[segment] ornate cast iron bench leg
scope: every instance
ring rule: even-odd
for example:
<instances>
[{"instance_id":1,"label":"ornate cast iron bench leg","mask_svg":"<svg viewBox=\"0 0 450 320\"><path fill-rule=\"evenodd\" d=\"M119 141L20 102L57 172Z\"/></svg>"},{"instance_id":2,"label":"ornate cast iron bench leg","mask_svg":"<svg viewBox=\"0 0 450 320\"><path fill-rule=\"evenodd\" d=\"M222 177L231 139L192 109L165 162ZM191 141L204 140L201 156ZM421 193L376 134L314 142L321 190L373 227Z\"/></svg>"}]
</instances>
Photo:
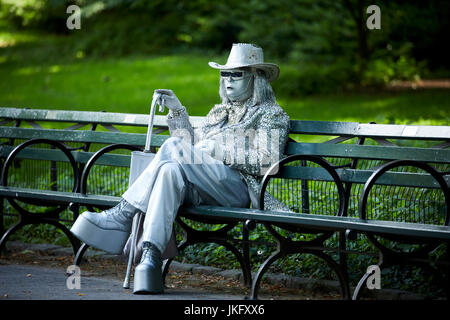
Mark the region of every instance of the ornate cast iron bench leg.
<instances>
[{"instance_id":1,"label":"ornate cast iron bench leg","mask_svg":"<svg viewBox=\"0 0 450 320\"><path fill-rule=\"evenodd\" d=\"M345 268L332 259L333 258L321 250L308 248L308 246L317 247L322 246L323 239L327 238L326 236L306 243L297 242L282 238L279 234L275 233L273 229L270 225L266 225L269 231L275 238L277 242L277 251L270 256L260 267L255 278L253 280L250 299L257 299L260 283L264 274L275 261L290 254L300 254L305 253L315 255L323 260L331 267L338 277L341 289L341 294L343 299L348 300L350 299L350 290L348 278Z\"/></svg>"}]
</instances>

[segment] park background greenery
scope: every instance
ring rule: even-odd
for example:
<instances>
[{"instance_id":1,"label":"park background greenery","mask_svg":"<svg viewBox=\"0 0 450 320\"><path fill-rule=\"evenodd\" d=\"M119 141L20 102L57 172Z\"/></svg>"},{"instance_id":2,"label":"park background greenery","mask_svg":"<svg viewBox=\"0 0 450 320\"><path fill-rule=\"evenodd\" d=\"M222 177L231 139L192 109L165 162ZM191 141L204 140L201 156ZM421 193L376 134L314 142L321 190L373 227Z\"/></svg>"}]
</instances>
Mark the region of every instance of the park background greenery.
<instances>
[{"instance_id":1,"label":"park background greenery","mask_svg":"<svg viewBox=\"0 0 450 320\"><path fill-rule=\"evenodd\" d=\"M0 0L0 107L12 107L140 113L147 113L153 90L159 88L171 88L192 115L204 116L214 103L218 102L218 71L208 67L207 61L225 62L233 42L253 42L263 47L266 61L280 64L280 78L273 83L278 102L288 113L292 119L345 121L410 124L450 125L450 89L423 89L420 85L424 79L450 79L450 67L448 45L450 2L441 0L422 1L308 0L225 1L125 0ZM223 248L206 246L199 249L187 251L184 258L191 262L236 267L236 263ZM29 226L17 235L28 241L51 241L67 244L65 237L47 226ZM301 260L300 272L298 257L286 264L293 274L327 277L329 273L314 259ZM81 30L68 30L66 9L71 3L82 7ZM367 8L372 3L381 8L381 30L370 30L366 28ZM399 280L398 288L422 276L415 269L406 274L394 269L389 271L392 279ZM361 269L369 263L363 257L351 261L350 267ZM407 81L408 86L396 86Z\"/></svg>"},{"instance_id":2,"label":"park background greenery","mask_svg":"<svg viewBox=\"0 0 450 320\"><path fill-rule=\"evenodd\" d=\"M365 10L371 1L289 0L244 1L105 0L101 1L27 0L1 0L0 49L0 106L5 107L21 107L146 113L152 92L156 88L172 88L192 115L204 115L218 99L217 71L206 66L208 61L224 62L233 42L254 42L264 47L266 60L281 65L281 76L273 84L279 103L293 119L326 120L391 123L449 124L449 90L427 90L389 91L382 88L401 80L417 81L428 78L449 78L449 52L445 45L449 21L449 4L445 1L376 1L381 10L381 30L368 30L365 25L368 15ZM68 30L66 7L74 2L82 8L81 30Z\"/></svg>"}]
</instances>

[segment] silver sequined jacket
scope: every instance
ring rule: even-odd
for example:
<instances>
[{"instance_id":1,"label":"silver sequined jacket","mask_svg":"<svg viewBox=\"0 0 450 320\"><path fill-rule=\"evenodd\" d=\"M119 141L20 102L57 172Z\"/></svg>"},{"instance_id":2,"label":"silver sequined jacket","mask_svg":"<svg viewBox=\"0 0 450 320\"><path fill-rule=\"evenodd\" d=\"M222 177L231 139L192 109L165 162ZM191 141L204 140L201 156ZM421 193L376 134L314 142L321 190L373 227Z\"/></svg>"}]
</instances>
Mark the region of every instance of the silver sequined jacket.
<instances>
[{"instance_id":1,"label":"silver sequined jacket","mask_svg":"<svg viewBox=\"0 0 450 320\"><path fill-rule=\"evenodd\" d=\"M214 139L218 141L220 152L211 155L215 158L221 160L232 168L238 170L247 184L253 207L257 207L259 196L260 182L264 174L271 166L282 158L287 140L290 127L289 117L277 103L268 102L261 104L251 105L250 98L245 105L244 112L236 119L228 119L227 114L221 111L234 106L219 104L214 106L207 115L204 123L194 130L189 121L189 117L185 108L174 112L170 111L167 118L168 125L171 136L181 136L185 139L190 139L190 143L194 144L205 139ZM265 208L275 210L287 210L289 209L266 192L264 199Z\"/></svg>"}]
</instances>

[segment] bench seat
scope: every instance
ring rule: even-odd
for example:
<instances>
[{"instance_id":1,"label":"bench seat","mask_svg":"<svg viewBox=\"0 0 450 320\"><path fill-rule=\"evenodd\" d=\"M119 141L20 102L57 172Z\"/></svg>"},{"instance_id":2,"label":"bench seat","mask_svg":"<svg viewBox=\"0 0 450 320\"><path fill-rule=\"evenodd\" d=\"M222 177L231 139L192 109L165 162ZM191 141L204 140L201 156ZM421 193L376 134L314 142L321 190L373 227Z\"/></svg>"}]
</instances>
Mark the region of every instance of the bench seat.
<instances>
[{"instance_id":1,"label":"bench seat","mask_svg":"<svg viewBox=\"0 0 450 320\"><path fill-rule=\"evenodd\" d=\"M359 232L367 232L418 237L428 239L435 239L450 240L450 226L444 226L414 223L373 220L364 220L357 218L338 216L316 215L278 211L262 210L247 208L239 208L201 205L193 207L182 207L179 213L187 217L196 215L203 216L208 216L212 218L221 218L246 221L251 220L257 222L265 222L298 225L305 227L309 227L326 231L342 231L351 230ZM101 195L90 195L68 192L62 192L46 190L37 190L22 188L0 187L0 197L6 197L18 200L34 198L43 201L47 201L56 204L72 203L82 205L105 206L111 207L116 205L120 201L120 197Z\"/></svg>"}]
</instances>

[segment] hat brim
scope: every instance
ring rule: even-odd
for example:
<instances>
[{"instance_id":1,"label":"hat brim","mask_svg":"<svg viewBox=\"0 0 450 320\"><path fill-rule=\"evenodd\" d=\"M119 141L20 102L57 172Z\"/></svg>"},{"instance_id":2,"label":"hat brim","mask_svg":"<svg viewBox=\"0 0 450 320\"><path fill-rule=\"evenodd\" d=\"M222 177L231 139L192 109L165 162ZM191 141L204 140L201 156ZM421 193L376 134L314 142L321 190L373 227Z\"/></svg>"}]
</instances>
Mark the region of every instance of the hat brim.
<instances>
[{"instance_id":1,"label":"hat brim","mask_svg":"<svg viewBox=\"0 0 450 320\"><path fill-rule=\"evenodd\" d=\"M246 64L232 65L221 65L215 62L208 62L209 66L215 69L226 70L242 68L247 67L251 67L263 70L265 73L269 82L271 82L277 79L279 75L280 71L278 65L270 63L254 64L250 64L244 65Z\"/></svg>"}]
</instances>

